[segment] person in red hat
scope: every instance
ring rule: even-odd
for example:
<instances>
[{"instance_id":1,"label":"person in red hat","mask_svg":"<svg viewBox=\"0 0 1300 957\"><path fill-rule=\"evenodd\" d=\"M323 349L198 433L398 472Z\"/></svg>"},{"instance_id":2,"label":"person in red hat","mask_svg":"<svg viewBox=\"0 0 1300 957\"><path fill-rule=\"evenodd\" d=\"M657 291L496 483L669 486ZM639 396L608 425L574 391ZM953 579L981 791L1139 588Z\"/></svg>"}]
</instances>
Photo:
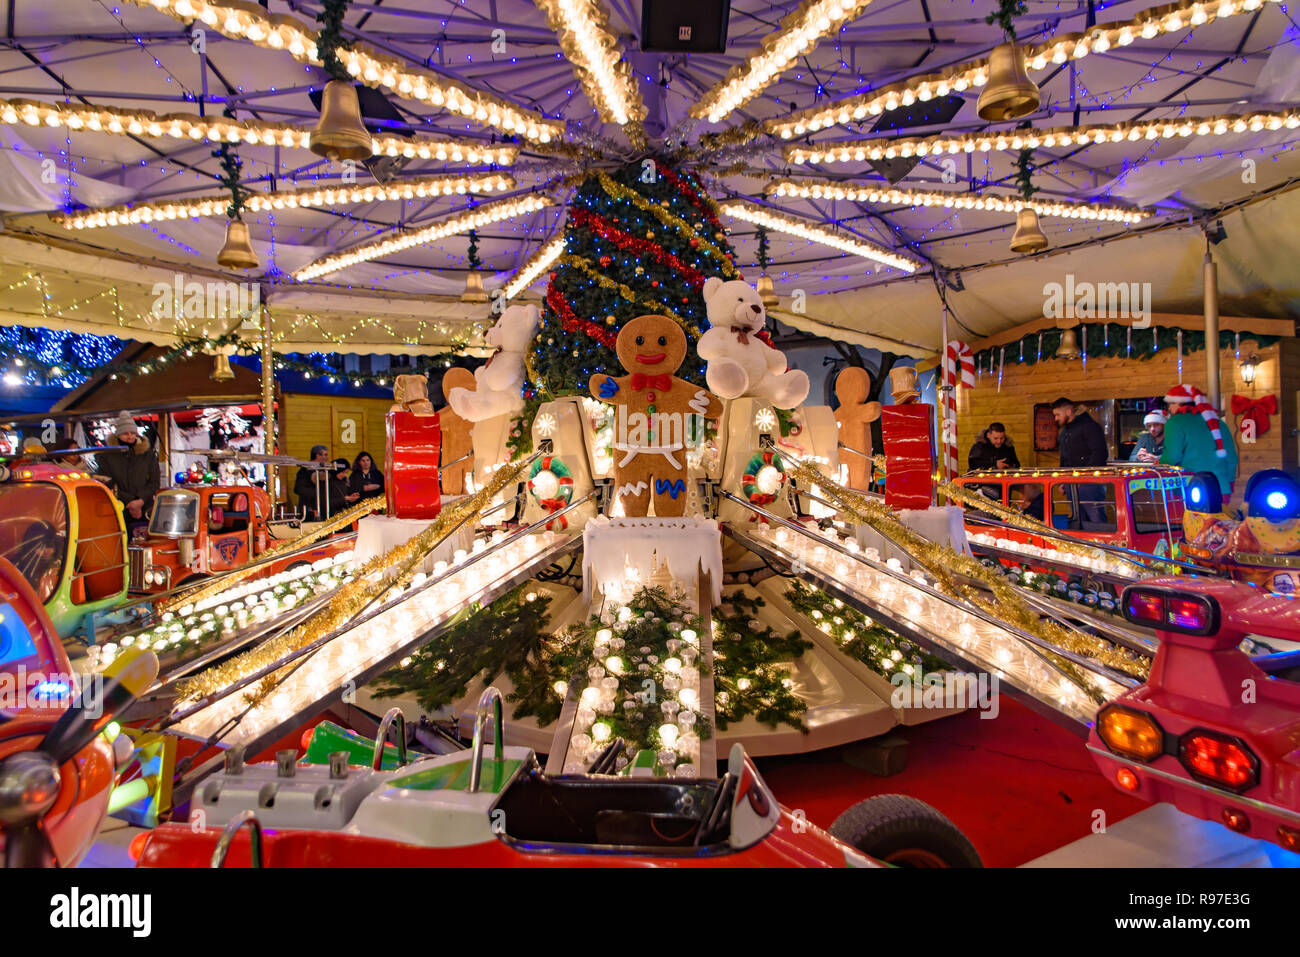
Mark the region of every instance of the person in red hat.
<instances>
[{"instance_id":1,"label":"person in red hat","mask_svg":"<svg viewBox=\"0 0 1300 957\"><path fill-rule=\"evenodd\" d=\"M1222 429L1219 415L1202 392L1194 386L1180 384L1171 389L1164 397L1168 412L1164 433L1164 449L1160 457L1161 464L1176 465L1190 472L1211 472L1218 478L1221 493L1226 497L1231 495L1237 470L1238 457L1229 432Z\"/></svg>"}]
</instances>

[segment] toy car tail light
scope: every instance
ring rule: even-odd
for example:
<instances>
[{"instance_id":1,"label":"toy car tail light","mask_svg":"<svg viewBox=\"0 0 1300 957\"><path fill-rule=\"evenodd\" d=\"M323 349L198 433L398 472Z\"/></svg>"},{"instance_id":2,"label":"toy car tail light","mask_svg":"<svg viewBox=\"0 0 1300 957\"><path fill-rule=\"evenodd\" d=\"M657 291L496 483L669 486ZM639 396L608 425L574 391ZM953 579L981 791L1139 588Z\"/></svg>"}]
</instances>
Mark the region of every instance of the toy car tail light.
<instances>
[{"instance_id":1,"label":"toy car tail light","mask_svg":"<svg viewBox=\"0 0 1300 957\"><path fill-rule=\"evenodd\" d=\"M1132 622L1163 630L1198 635L1211 635L1219 631L1220 611L1217 600L1209 596L1192 593L1183 593L1139 586L1130 586L1123 592L1122 605L1126 619Z\"/></svg>"},{"instance_id":2,"label":"toy car tail light","mask_svg":"<svg viewBox=\"0 0 1300 957\"><path fill-rule=\"evenodd\" d=\"M1131 768L1121 767L1116 774L1116 779L1117 783L1122 789L1130 791L1135 791L1139 788L1140 782L1136 773Z\"/></svg>"},{"instance_id":3,"label":"toy car tail light","mask_svg":"<svg viewBox=\"0 0 1300 957\"><path fill-rule=\"evenodd\" d=\"M1148 714L1117 705L1108 705L1098 714L1096 727L1098 734L1109 749L1118 754L1147 763L1164 752L1164 735L1158 724Z\"/></svg>"},{"instance_id":4,"label":"toy car tail light","mask_svg":"<svg viewBox=\"0 0 1300 957\"><path fill-rule=\"evenodd\" d=\"M1181 739L1179 753L1181 763L1195 778L1235 791L1243 791L1257 784L1259 779L1259 761L1250 749L1238 739L1201 729L1187 732Z\"/></svg>"},{"instance_id":5,"label":"toy car tail light","mask_svg":"<svg viewBox=\"0 0 1300 957\"><path fill-rule=\"evenodd\" d=\"M1226 807L1221 811L1221 819L1224 825L1235 832L1242 833L1247 833L1250 829L1250 821L1248 816L1243 812L1237 809Z\"/></svg>"},{"instance_id":6,"label":"toy car tail light","mask_svg":"<svg viewBox=\"0 0 1300 957\"><path fill-rule=\"evenodd\" d=\"M1300 850L1300 830L1284 825L1279 825L1277 829L1276 842L1285 849L1295 852Z\"/></svg>"}]
</instances>

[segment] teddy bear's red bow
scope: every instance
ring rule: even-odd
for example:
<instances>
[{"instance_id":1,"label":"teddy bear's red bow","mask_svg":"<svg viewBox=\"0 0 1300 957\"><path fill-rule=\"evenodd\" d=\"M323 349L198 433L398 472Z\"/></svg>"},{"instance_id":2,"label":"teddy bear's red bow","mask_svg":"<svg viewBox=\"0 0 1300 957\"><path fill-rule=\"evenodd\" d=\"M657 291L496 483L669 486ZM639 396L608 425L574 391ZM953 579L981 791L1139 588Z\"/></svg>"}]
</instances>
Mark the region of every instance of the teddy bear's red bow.
<instances>
[{"instance_id":1,"label":"teddy bear's red bow","mask_svg":"<svg viewBox=\"0 0 1300 957\"><path fill-rule=\"evenodd\" d=\"M670 391L672 377L666 374L648 375L638 372L632 374L631 381L632 390L641 391L647 388L655 389L659 391Z\"/></svg>"},{"instance_id":2,"label":"teddy bear's red bow","mask_svg":"<svg viewBox=\"0 0 1300 957\"><path fill-rule=\"evenodd\" d=\"M1232 414L1240 416L1244 419L1253 419L1256 424L1257 434L1262 434L1268 431L1270 426L1270 416L1278 413L1278 405L1276 395L1268 394L1256 399L1238 394L1233 394L1231 402Z\"/></svg>"},{"instance_id":3,"label":"teddy bear's red bow","mask_svg":"<svg viewBox=\"0 0 1300 957\"><path fill-rule=\"evenodd\" d=\"M777 349L771 340L771 335L766 329L762 329L755 331L743 326L732 326L731 331L737 335L737 341L741 344L748 344L748 336L752 334L757 339L762 342L770 348Z\"/></svg>"}]
</instances>

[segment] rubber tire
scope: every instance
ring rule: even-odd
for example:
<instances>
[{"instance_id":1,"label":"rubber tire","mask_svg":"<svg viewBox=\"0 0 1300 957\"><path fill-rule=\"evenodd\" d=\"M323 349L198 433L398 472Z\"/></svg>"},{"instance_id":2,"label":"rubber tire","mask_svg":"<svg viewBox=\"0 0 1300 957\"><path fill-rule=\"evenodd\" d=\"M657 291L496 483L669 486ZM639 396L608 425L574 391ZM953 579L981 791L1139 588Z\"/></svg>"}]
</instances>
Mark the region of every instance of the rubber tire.
<instances>
[{"instance_id":1,"label":"rubber tire","mask_svg":"<svg viewBox=\"0 0 1300 957\"><path fill-rule=\"evenodd\" d=\"M888 794L874 797L852 806L839 816L829 829L833 836L872 857L886 862L892 856L912 850L917 850L943 863L918 865L902 861L893 861L899 866L939 866L982 869L983 865L975 848L965 836L947 817L925 802L905 795Z\"/></svg>"}]
</instances>

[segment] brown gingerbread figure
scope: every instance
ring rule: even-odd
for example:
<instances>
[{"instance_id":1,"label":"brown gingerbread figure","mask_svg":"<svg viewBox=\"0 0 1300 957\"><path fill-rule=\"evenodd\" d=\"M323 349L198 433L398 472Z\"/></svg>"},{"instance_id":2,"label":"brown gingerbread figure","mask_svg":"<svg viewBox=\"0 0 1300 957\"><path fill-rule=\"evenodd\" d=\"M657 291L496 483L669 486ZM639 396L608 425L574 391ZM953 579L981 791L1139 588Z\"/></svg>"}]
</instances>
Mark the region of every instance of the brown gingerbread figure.
<instances>
[{"instance_id":1,"label":"brown gingerbread figure","mask_svg":"<svg viewBox=\"0 0 1300 957\"><path fill-rule=\"evenodd\" d=\"M456 413L449 403L439 410L441 430L441 462L449 463L460 459L473 451L471 432L473 424ZM444 495L459 495L465 493L465 476L475 466L471 455L449 467L444 464L441 470L441 487ZM469 370L458 366L445 371L441 381L441 389L444 399L452 388L464 388L473 392L476 384L474 374Z\"/></svg>"},{"instance_id":2,"label":"brown gingerbread figure","mask_svg":"<svg viewBox=\"0 0 1300 957\"><path fill-rule=\"evenodd\" d=\"M684 331L669 317L645 314L627 322L618 334L615 346L620 365L631 374L615 378L605 374L592 375L589 384L592 397L617 406L613 448L616 501L621 501L626 517L646 517L652 495L657 517L683 516L687 499L686 447L690 415L717 418L723 409L720 399L708 391L673 375L685 359L688 344Z\"/></svg>"},{"instance_id":3,"label":"brown gingerbread figure","mask_svg":"<svg viewBox=\"0 0 1300 957\"><path fill-rule=\"evenodd\" d=\"M872 386L871 376L864 368L850 367L840 372L836 378L834 388L840 404L835 413L841 443L864 454L859 454L840 448L841 461L847 465L849 488L864 490L868 487L872 471L871 466L872 442L869 424L882 416L882 402L866 401Z\"/></svg>"}]
</instances>

